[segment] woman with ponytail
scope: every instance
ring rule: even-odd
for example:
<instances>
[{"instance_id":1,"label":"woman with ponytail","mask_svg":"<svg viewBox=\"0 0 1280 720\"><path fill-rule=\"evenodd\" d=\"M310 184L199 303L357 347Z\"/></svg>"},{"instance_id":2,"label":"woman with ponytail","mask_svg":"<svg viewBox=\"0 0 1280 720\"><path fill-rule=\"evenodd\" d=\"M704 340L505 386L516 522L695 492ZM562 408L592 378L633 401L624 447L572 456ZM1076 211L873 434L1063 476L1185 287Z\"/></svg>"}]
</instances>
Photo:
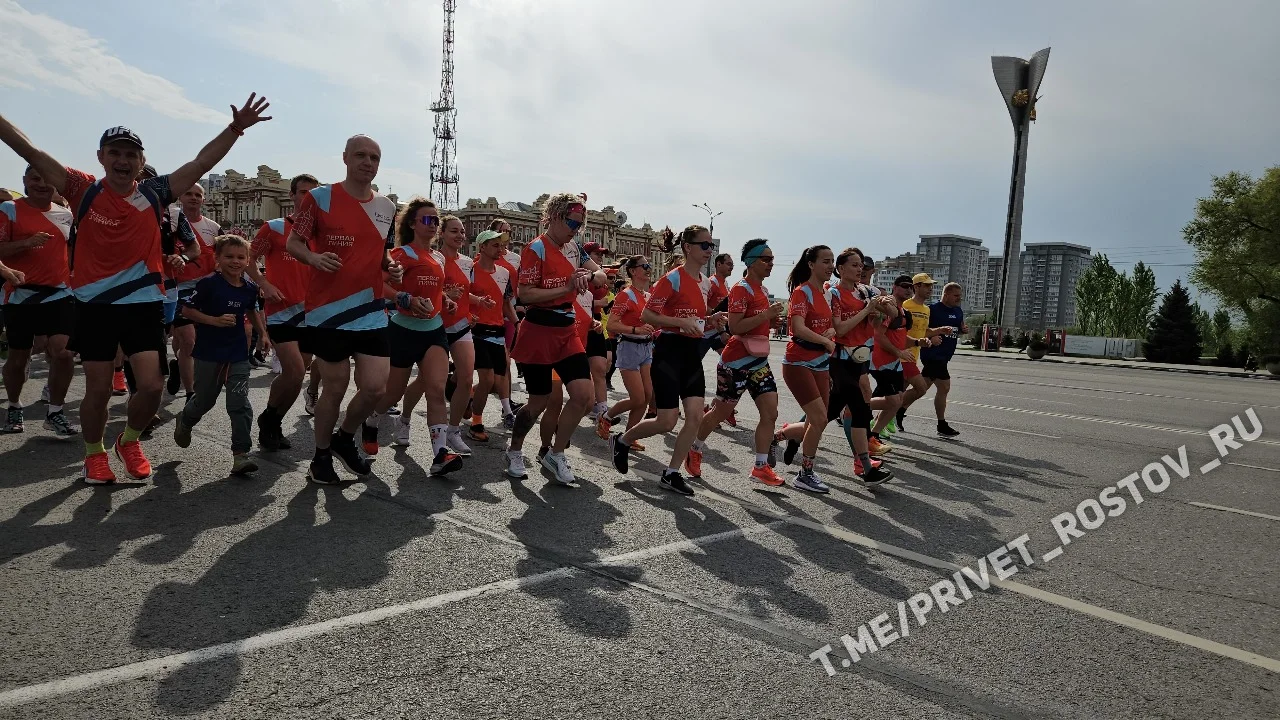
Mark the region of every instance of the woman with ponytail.
<instances>
[{"instance_id":1,"label":"woman with ponytail","mask_svg":"<svg viewBox=\"0 0 1280 720\"><path fill-rule=\"evenodd\" d=\"M616 365L622 376L627 398L617 403L607 411L608 417L615 417L627 412L627 431L643 420L646 410L653 401L653 387L651 373L654 327L644 322L641 318L649 297L651 265L643 255L637 255L626 260L622 266L627 278L627 285L615 296L608 324L610 331L618 341ZM643 451L644 447L637 442L632 442L630 450Z\"/></svg>"},{"instance_id":2,"label":"woman with ponytail","mask_svg":"<svg viewBox=\"0 0 1280 720\"><path fill-rule=\"evenodd\" d=\"M697 436L705 405L705 379L701 359L702 339L708 324L719 325L722 321L720 314L708 317L704 287L705 279L700 270L707 262L715 246L708 229L698 225L690 225L677 236L668 229L664 231L664 251L673 252L678 238L686 263L665 275L656 283L640 320L660 330L653 352L652 376L657 418L640 422L624 433L613 435L612 452L615 467L622 474L628 471L630 443L674 429L682 406L685 421L676 439L671 461L660 479L661 486L684 495L694 494L679 470Z\"/></svg>"},{"instance_id":3,"label":"woman with ponytail","mask_svg":"<svg viewBox=\"0 0 1280 720\"><path fill-rule=\"evenodd\" d=\"M788 277L788 288L791 292L789 320L791 339L786 348L783 364L784 382L806 415L801 442L801 466L792 483L797 488L816 493L828 493L830 488L814 473L813 463L823 431L827 423L827 406L830 389L829 364L836 347L834 340L837 331L832 325L832 312L822 285L834 274L835 258L830 248L824 245L816 245L806 249ZM783 431L789 439L799 431L800 426L794 425Z\"/></svg>"}]
</instances>

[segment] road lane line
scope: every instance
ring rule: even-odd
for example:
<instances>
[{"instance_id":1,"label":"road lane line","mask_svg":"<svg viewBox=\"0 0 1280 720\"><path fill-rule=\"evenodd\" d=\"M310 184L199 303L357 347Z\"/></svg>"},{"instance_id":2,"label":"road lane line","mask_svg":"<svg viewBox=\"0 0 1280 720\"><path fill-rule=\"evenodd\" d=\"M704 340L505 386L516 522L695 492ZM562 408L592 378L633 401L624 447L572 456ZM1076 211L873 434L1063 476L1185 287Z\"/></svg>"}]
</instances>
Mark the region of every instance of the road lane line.
<instances>
[{"instance_id":1,"label":"road lane line","mask_svg":"<svg viewBox=\"0 0 1280 720\"><path fill-rule=\"evenodd\" d=\"M1048 400L1040 398L1023 396L1014 396L990 393L982 393L986 397L1000 397L1012 399L1020 399L1048 403L1074 406L1078 404L1069 402Z\"/></svg>"},{"instance_id":2,"label":"road lane line","mask_svg":"<svg viewBox=\"0 0 1280 720\"><path fill-rule=\"evenodd\" d=\"M1272 468L1240 463L1228 462L1224 464L1241 467L1272 472L1280 473L1280 469Z\"/></svg>"},{"instance_id":3,"label":"road lane line","mask_svg":"<svg viewBox=\"0 0 1280 720\"><path fill-rule=\"evenodd\" d=\"M1229 512L1276 521L1280 521L1280 516L1269 515L1262 513L1199 502L1189 502L1188 504L1193 506L1220 511Z\"/></svg>"},{"instance_id":4,"label":"road lane line","mask_svg":"<svg viewBox=\"0 0 1280 720\"><path fill-rule=\"evenodd\" d=\"M1026 385L1040 387L1060 388L1102 393L1120 394L1197 402L1230 405L1240 407L1242 403L1229 401L1166 395L1162 394L1078 386L1032 382L1028 381L981 376L968 376L957 374L952 377L1005 384ZM1259 408L1280 410L1280 406L1253 404L1254 409Z\"/></svg>"},{"instance_id":5,"label":"road lane line","mask_svg":"<svg viewBox=\"0 0 1280 720\"><path fill-rule=\"evenodd\" d=\"M487 594L515 591L529 586L581 574L581 569L562 567L537 574L504 580L310 624L286 628L212 646L12 689L0 693L0 708L21 706L79 692L146 678L167 676L185 667L225 657L244 655L261 650L295 643L347 629L378 623L400 616L450 605ZM666 544L596 560L583 565L602 567L694 549L725 540L775 529L785 521L780 520ZM470 523L440 513L432 516L474 529ZM486 530L486 535L523 546L523 544Z\"/></svg>"},{"instance_id":6,"label":"road lane line","mask_svg":"<svg viewBox=\"0 0 1280 720\"><path fill-rule=\"evenodd\" d=\"M991 577L992 585L1069 610L1101 619L1160 638L1179 643L1274 672L1280 672L1280 661L1254 653L1142 620L1067 597L1015 582L1004 581ZM876 540L860 534L782 512L773 508L753 503L712 490L700 488L700 495L728 504L735 504L747 509L778 517L790 523L832 536L844 541L948 572L959 571L962 566Z\"/></svg>"},{"instance_id":7,"label":"road lane line","mask_svg":"<svg viewBox=\"0 0 1280 720\"><path fill-rule=\"evenodd\" d=\"M951 420L949 424L982 428L1005 432L1034 436L1051 439L1061 439L1061 436L1050 435L1026 431L1010 429L978 424Z\"/></svg>"}]
</instances>

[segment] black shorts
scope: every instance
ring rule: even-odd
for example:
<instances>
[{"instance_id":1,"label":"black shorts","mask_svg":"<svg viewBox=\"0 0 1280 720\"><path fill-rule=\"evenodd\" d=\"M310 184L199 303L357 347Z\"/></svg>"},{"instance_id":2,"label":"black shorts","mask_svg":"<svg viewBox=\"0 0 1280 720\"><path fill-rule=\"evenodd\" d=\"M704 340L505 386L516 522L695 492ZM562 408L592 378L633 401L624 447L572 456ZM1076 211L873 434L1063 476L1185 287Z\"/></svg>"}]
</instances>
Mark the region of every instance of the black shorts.
<instances>
[{"instance_id":1,"label":"black shorts","mask_svg":"<svg viewBox=\"0 0 1280 720\"><path fill-rule=\"evenodd\" d=\"M590 379L590 367L586 352L569 356L553 364L535 364L517 363L523 375L527 394L532 397L550 395L553 386L552 374L553 370L563 383L567 384L577 380Z\"/></svg>"},{"instance_id":2,"label":"black shorts","mask_svg":"<svg viewBox=\"0 0 1280 720\"><path fill-rule=\"evenodd\" d=\"M876 386L873 393L873 397L887 397L901 393L905 388L905 381L903 371L899 369L892 370L872 370L871 375L876 382Z\"/></svg>"},{"instance_id":3,"label":"black shorts","mask_svg":"<svg viewBox=\"0 0 1280 720\"><path fill-rule=\"evenodd\" d=\"M113 362L119 347L127 357L142 352L163 352L165 339L163 302L156 301L130 304L76 303L75 326L69 347L80 355L84 362Z\"/></svg>"},{"instance_id":4,"label":"black shorts","mask_svg":"<svg viewBox=\"0 0 1280 720\"><path fill-rule=\"evenodd\" d=\"M924 359L922 366L921 375L926 378L932 380L949 380L948 360Z\"/></svg>"},{"instance_id":5,"label":"black shorts","mask_svg":"<svg viewBox=\"0 0 1280 720\"><path fill-rule=\"evenodd\" d=\"M683 399L693 397L705 398L705 379L700 350L704 345L703 339L686 337L664 332L655 341L651 374L656 408L660 410L678 409Z\"/></svg>"},{"instance_id":6,"label":"black shorts","mask_svg":"<svg viewBox=\"0 0 1280 720\"><path fill-rule=\"evenodd\" d=\"M385 336L389 349L390 365L395 368L408 369L422 362L429 348L436 346L448 351L446 332L442 326L431 330L414 330L391 321L387 326Z\"/></svg>"},{"instance_id":7,"label":"black shorts","mask_svg":"<svg viewBox=\"0 0 1280 720\"><path fill-rule=\"evenodd\" d=\"M71 335L75 327L75 300L71 296L49 302L24 304L14 303L4 305L5 323L7 327L8 343L13 350L30 350L33 346L35 337L40 336Z\"/></svg>"},{"instance_id":8,"label":"black shorts","mask_svg":"<svg viewBox=\"0 0 1280 720\"><path fill-rule=\"evenodd\" d=\"M326 362L340 362L361 355L377 357L390 357L386 328L367 330L347 330L317 327L306 327L300 342L300 350Z\"/></svg>"},{"instance_id":9,"label":"black shorts","mask_svg":"<svg viewBox=\"0 0 1280 720\"><path fill-rule=\"evenodd\" d=\"M289 343L301 343L303 336L308 329L300 324L270 324L266 326L269 339L273 344L277 345Z\"/></svg>"},{"instance_id":10,"label":"black shorts","mask_svg":"<svg viewBox=\"0 0 1280 720\"><path fill-rule=\"evenodd\" d=\"M464 338L469 342L473 342L474 338L471 327L469 327L454 331L446 331L447 348L452 348L453 345Z\"/></svg>"},{"instance_id":11,"label":"black shorts","mask_svg":"<svg viewBox=\"0 0 1280 720\"><path fill-rule=\"evenodd\" d=\"M830 369L831 388L828 405L828 421L839 419L846 407L850 411L853 427L869 428L872 417L872 411L862 393L860 378L866 371L866 363L860 363L851 359L832 358Z\"/></svg>"},{"instance_id":12,"label":"black shorts","mask_svg":"<svg viewBox=\"0 0 1280 720\"><path fill-rule=\"evenodd\" d=\"M506 346L501 343L496 343L486 339L480 338L474 343L475 349L475 360L474 369L479 370L492 370L496 376L502 377L506 375L508 364Z\"/></svg>"},{"instance_id":13,"label":"black shorts","mask_svg":"<svg viewBox=\"0 0 1280 720\"><path fill-rule=\"evenodd\" d=\"M721 362L717 365L717 386L716 397L725 402L737 402L745 391L750 393L752 400L757 400L761 395L778 392L776 379L772 372L767 358L757 357L755 362L740 368L732 368Z\"/></svg>"},{"instance_id":14,"label":"black shorts","mask_svg":"<svg viewBox=\"0 0 1280 720\"><path fill-rule=\"evenodd\" d=\"M601 333L589 332L587 337L586 350L587 357L606 357L610 349L607 341Z\"/></svg>"},{"instance_id":15,"label":"black shorts","mask_svg":"<svg viewBox=\"0 0 1280 720\"><path fill-rule=\"evenodd\" d=\"M195 292L194 288L179 289L179 297L177 309L173 321L170 326L170 329L194 325L194 321L188 319L183 316L182 309Z\"/></svg>"}]
</instances>

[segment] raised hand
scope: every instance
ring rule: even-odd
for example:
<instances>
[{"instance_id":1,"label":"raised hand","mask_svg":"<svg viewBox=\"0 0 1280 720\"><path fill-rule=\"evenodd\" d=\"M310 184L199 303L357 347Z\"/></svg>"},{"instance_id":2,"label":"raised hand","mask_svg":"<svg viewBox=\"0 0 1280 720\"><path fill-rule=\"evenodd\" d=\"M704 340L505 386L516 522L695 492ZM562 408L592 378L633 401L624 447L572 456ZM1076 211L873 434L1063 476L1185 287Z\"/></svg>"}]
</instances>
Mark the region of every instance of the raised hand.
<instances>
[{"instance_id":1,"label":"raised hand","mask_svg":"<svg viewBox=\"0 0 1280 720\"><path fill-rule=\"evenodd\" d=\"M258 98L256 93L252 93L244 105L238 109L232 104L231 109L233 118L231 125L236 129L242 132L252 126L260 122L271 120L273 116L265 116L261 114L269 108L269 103L265 97Z\"/></svg>"}]
</instances>

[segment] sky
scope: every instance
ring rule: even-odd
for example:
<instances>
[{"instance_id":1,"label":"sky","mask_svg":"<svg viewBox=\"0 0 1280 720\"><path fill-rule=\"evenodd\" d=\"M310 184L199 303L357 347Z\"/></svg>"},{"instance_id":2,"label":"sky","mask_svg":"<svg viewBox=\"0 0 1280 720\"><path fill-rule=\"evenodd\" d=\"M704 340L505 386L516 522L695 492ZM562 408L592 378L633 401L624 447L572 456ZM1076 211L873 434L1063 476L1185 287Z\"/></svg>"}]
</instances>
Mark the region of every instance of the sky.
<instances>
[{"instance_id":1,"label":"sky","mask_svg":"<svg viewBox=\"0 0 1280 720\"><path fill-rule=\"evenodd\" d=\"M948 1L760 0L457 0L455 67L461 197L531 202L543 192L587 192L593 209L612 204L637 226L706 223L702 202L721 212L714 233L734 256L748 238L767 237L780 260L769 288L781 292L787 272L806 245L857 246L878 258L913 250L920 234L953 233L982 238L994 256L1002 248L1013 141L1012 127L991 73L991 55L1025 56L1052 47L1030 141L1022 242L1071 242L1106 252L1121 271L1140 259L1153 265L1162 289L1185 276L1193 256L1180 234L1214 175L1236 170L1257 174L1280 160L1280 93L1275 92L1280 2L1244 0L1218 4L1189 0L957 3ZM369 133L383 146L379 188L403 197L427 193L432 139L430 106L440 91L442 3L416 0L176 0L160 5L129 0L1 0L0 112L66 165L92 170L97 140L105 128L125 124L143 136L149 160L164 173L191 159L252 91L269 97L274 120L249 130L214 172L269 165L287 176L308 171L326 181L342 179L342 142L353 133ZM23 161L0 150L0 186L19 187Z\"/></svg>"}]
</instances>

